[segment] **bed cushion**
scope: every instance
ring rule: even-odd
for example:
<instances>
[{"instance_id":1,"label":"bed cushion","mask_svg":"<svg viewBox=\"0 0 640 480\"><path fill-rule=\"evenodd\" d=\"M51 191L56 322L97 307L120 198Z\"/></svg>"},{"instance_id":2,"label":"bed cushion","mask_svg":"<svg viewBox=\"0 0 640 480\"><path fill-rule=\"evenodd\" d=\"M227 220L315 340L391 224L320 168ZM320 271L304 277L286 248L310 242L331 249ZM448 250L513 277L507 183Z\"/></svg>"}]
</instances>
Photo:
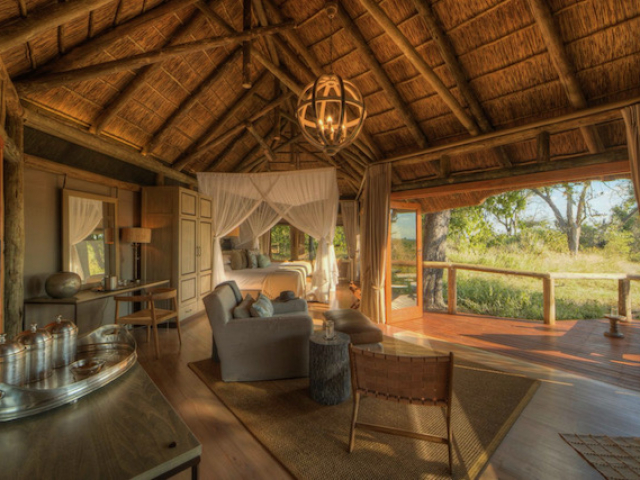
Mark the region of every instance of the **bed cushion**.
<instances>
[{"instance_id":1,"label":"bed cushion","mask_svg":"<svg viewBox=\"0 0 640 480\"><path fill-rule=\"evenodd\" d=\"M246 257L243 251L239 250L234 250L231 254L231 266L232 270L240 270L246 268Z\"/></svg>"},{"instance_id":2,"label":"bed cushion","mask_svg":"<svg viewBox=\"0 0 640 480\"><path fill-rule=\"evenodd\" d=\"M258 257L258 267L261 268L265 268L271 265L271 263L270 258L266 255L261 253Z\"/></svg>"},{"instance_id":3,"label":"bed cushion","mask_svg":"<svg viewBox=\"0 0 640 480\"><path fill-rule=\"evenodd\" d=\"M250 311L252 304L253 306L254 301L253 297L248 293L245 298L233 309L233 318L249 318L252 316Z\"/></svg>"},{"instance_id":4,"label":"bed cushion","mask_svg":"<svg viewBox=\"0 0 640 480\"><path fill-rule=\"evenodd\" d=\"M247 268L258 268L258 260L257 255L252 251L247 249L246 254L247 264Z\"/></svg>"},{"instance_id":5,"label":"bed cushion","mask_svg":"<svg viewBox=\"0 0 640 480\"><path fill-rule=\"evenodd\" d=\"M258 298L252 305L250 309L251 316L256 317L273 317L274 309L271 300L267 297L264 294L260 293Z\"/></svg>"}]
</instances>

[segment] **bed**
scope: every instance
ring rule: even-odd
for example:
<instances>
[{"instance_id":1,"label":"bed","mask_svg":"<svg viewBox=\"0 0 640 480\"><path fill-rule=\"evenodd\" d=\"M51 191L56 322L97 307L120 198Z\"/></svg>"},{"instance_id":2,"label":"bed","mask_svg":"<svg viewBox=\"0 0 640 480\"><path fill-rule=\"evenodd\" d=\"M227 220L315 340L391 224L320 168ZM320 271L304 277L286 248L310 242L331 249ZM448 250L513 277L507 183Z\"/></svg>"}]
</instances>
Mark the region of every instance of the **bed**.
<instances>
[{"instance_id":1,"label":"bed","mask_svg":"<svg viewBox=\"0 0 640 480\"><path fill-rule=\"evenodd\" d=\"M227 270L226 275L228 280L235 280L243 294L251 293L254 298L260 292L272 299L278 297L282 291L289 290L294 292L297 297L305 298L307 289L307 278L311 273L311 266L309 262L286 262L282 263L273 263L267 267L263 268L258 268L234 270Z\"/></svg>"}]
</instances>

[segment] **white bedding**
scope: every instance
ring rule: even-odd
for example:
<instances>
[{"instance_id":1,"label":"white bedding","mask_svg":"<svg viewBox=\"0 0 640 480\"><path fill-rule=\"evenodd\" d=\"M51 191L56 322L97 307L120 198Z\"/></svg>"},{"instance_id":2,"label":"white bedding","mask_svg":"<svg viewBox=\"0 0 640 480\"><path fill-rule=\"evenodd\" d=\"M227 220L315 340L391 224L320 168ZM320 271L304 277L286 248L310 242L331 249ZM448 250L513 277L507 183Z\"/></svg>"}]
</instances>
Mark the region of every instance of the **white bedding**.
<instances>
[{"instance_id":1,"label":"white bedding","mask_svg":"<svg viewBox=\"0 0 640 480\"><path fill-rule=\"evenodd\" d=\"M245 291L260 291L269 298L274 298L278 297L281 291L288 290L293 291L297 297L305 298L306 292L306 275L307 270L304 265L272 263L269 267L226 271L227 280L235 280L240 290Z\"/></svg>"}]
</instances>

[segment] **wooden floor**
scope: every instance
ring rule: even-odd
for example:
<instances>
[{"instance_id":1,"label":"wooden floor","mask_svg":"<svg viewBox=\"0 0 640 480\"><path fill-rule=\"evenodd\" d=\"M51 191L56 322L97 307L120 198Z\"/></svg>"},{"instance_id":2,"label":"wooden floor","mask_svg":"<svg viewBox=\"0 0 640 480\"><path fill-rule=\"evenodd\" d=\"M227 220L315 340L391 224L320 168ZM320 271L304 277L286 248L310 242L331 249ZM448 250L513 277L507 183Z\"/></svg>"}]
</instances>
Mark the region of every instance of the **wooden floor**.
<instances>
[{"instance_id":1,"label":"wooden floor","mask_svg":"<svg viewBox=\"0 0 640 480\"><path fill-rule=\"evenodd\" d=\"M436 325L423 327L421 331L408 331L397 326L384 326L385 333L436 350L452 350L459 357L500 369L541 379L541 386L494 454L480 479L601 479L600 475L581 458L560 438L559 433L579 433L640 436L640 393L593 380L556 369L496 353L518 348L516 344L498 341L492 333L470 330L467 338L487 343L480 349L462 345L459 338L450 343L427 337L437 330ZM176 330L162 328L160 335L162 355L154 360L152 346L146 343L144 332L136 328L140 363L186 422L203 445L203 455L200 473L202 479L269 479L290 478L288 474L219 401L188 367L186 363L209 357L211 347L211 331L206 317L202 316L183 325L183 346L178 345ZM331 307L348 305L352 298L343 293ZM326 306L311 304L314 318L319 319ZM512 329L520 328L517 323L508 322ZM527 324L534 331L542 325ZM190 476L185 472L177 478L186 479ZM562 349L562 355L573 355ZM567 323L563 328L572 329Z\"/></svg>"}]
</instances>

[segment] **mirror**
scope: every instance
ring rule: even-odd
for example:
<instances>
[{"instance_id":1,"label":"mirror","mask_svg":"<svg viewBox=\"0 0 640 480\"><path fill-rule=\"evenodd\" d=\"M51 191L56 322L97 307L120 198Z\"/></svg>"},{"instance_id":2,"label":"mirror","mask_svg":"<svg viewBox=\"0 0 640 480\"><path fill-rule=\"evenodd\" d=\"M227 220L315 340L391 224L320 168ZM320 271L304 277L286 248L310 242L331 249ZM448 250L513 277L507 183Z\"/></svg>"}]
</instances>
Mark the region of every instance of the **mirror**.
<instances>
[{"instance_id":1,"label":"mirror","mask_svg":"<svg viewBox=\"0 0 640 480\"><path fill-rule=\"evenodd\" d=\"M105 277L114 276L119 277L117 214L117 199L99 195L69 190L63 190L63 210L62 214L63 224L62 232L63 260L63 270L78 273L82 280L83 285L92 285L100 283Z\"/></svg>"}]
</instances>

